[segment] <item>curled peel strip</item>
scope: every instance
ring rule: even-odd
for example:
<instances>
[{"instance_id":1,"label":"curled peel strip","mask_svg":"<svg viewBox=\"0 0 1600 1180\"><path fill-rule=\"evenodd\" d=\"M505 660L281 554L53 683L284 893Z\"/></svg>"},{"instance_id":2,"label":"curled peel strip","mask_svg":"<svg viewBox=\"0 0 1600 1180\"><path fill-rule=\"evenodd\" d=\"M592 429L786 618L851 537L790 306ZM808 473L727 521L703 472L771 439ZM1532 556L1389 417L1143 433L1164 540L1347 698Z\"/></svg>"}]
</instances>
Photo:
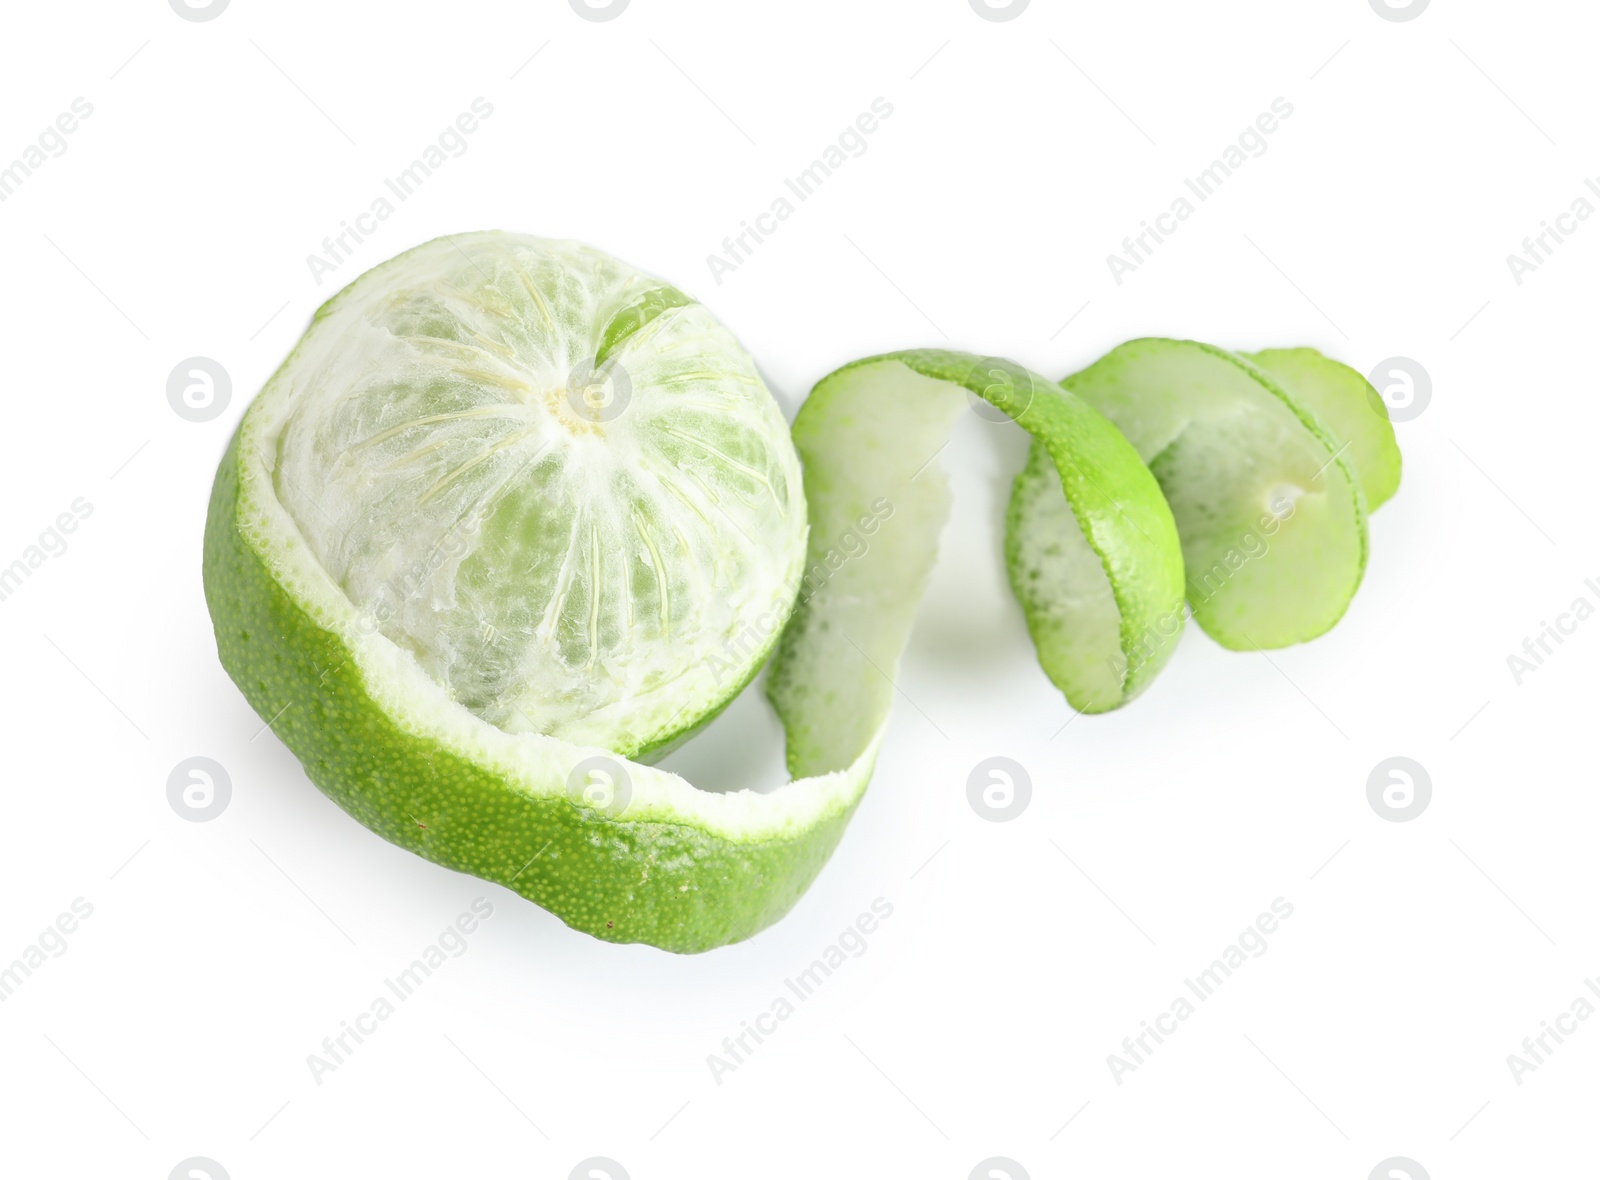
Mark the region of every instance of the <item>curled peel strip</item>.
<instances>
[{"instance_id":1,"label":"curled peel strip","mask_svg":"<svg viewBox=\"0 0 1600 1180\"><path fill-rule=\"evenodd\" d=\"M595 937L691 953L746 938L784 915L824 866L866 788L888 721L895 673L948 516L949 487L936 458L968 405L1021 426L1033 440L1007 512L1006 564L1045 672L1080 711L1115 709L1147 687L1175 648L1187 598L1198 623L1226 647L1274 647L1315 637L1339 620L1366 562L1366 512L1394 491L1400 463L1389 422L1372 411L1364 378L1308 349L1241 356L1189 341L1135 340L1058 385L1003 359L923 349L858 360L821 379L772 456L713 440L724 465L768 489L788 532L746 536L738 497L714 494L700 524L780 590L776 602L743 604L729 623L757 641L719 649L733 673L673 681L532 727L495 712L521 682L480 693L483 665L499 657L504 636L438 638L427 629L475 593L473 554L431 562L425 599L374 619L374 578L424 513L484 529L480 548L513 551L558 487L543 480L540 449L486 493L467 485L541 429L515 416L566 413L519 375L517 351L571 336L588 373L618 365L634 374L632 414L647 415L657 388L681 398L721 382L733 414L774 414L769 397L735 344L710 379L658 364L724 332L689 297L590 250L497 233L424 245L367 273L331 301L244 418L214 482L205 541L205 585L223 666L321 789L368 828L432 861L505 885ZM708 793L644 761L700 729L759 671L775 648L766 691L785 727L790 783L773 792ZM597 582L588 606L567 596L584 569L622 560L576 527L542 630L526 628L542 657L588 625L589 657L556 653L609 691L633 670L595 653L605 625ZM639 551L626 619L684 627L660 549L673 530L633 519ZM482 426L509 414L518 430L456 462L441 431ZM436 461L464 490L461 508L449 506L453 485L384 483L396 468ZM371 386L371 363L422 372L420 402ZM692 414L673 412L660 437L712 450ZM461 392L519 385L512 409L461 403ZM564 426L582 446L608 446L602 413ZM301 423L323 394L329 413L307 443ZM840 539L871 527L872 543L841 561ZM471 332L440 327L441 308L456 308ZM361 468L366 443L400 459ZM516 708L523 719L546 704L536 693ZM359 442L338 448L327 435L348 428ZM803 469L804 498L783 477Z\"/></svg>"}]
</instances>

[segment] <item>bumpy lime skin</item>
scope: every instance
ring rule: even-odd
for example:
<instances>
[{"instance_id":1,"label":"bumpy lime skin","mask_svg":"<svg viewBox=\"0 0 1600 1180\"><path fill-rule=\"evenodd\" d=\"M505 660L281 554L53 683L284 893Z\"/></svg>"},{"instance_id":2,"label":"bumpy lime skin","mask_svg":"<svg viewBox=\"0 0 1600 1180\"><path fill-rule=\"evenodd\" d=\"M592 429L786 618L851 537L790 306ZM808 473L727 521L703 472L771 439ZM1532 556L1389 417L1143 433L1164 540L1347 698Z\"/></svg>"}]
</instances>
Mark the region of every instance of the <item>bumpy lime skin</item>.
<instances>
[{"instance_id":1,"label":"bumpy lime skin","mask_svg":"<svg viewBox=\"0 0 1600 1180\"><path fill-rule=\"evenodd\" d=\"M817 384L819 390L850 369L896 360L925 377L952 383L987 401L1028 432L1056 468L1086 538L1103 564L1119 609L1122 651L1135 653L1143 638L1170 620L1182 625L1183 563L1173 516L1155 479L1130 443L1105 416L1067 388L1008 361L1004 362L1026 394L1016 403L999 397L984 374L986 364L997 359L964 352L929 348L886 353L849 362ZM1012 494L1007 513L1006 564L1013 591L1019 601L1044 671L1064 693L1067 689L1037 628L1042 591L1024 577L1017 536L1018 495ZM1073 707L1086 712L1104 712L1128 703L1148 687L1176 649L1175 641L1162 644L1149 659L1131 659L1120 696L1102 701L1072 699ZM813 405L815 391L796 421L797 437L808 411L825 412L826 407Z\"/></svg>"},{"instance_id":2,"label":"bumpy lime skin","mask_svg":"<svg viewBox=\"0 0 1600 1180\"><path fill-rule=\"evenodd\" d=\"M532 795L493 770L403 728L375 702L347 645L317 622L280 587L268 562L241 529L237 435L220 465L209 506L204 545L204 584L221 662L248 701L300 761L310 779L339 806L378 835L435 863L504 885L584 933L615 943L644 943L679 953L700 952L750 937L788 912L827 862L854 810L854 801L789 838L767 836L745 844L686 825L613 819L572 802L564 793Z\"/></svg>"}]
</instances>

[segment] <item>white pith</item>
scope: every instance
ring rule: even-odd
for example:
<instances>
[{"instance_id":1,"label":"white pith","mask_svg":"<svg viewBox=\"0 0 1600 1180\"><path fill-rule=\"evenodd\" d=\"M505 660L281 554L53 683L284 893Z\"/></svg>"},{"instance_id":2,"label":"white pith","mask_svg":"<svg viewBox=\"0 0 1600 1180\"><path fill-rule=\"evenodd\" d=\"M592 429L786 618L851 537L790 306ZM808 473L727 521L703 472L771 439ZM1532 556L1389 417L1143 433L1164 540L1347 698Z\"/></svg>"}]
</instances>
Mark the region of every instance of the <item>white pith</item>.
<instances>
[{"instance_id":1,"label":"white pith","mask_svg":"<svg viewBox=\"0 0 1600 1180\"><path fill-rule=\"evenodd\" d=\"M937 460L957 417L967 409L966 391L950 383L925 376L897 360L880 359L835 371L816 386L796 422L793 435L806 464L812 528L806 577L806 606L798 610L791 626L798 641L787 646L774 675L772 694L788 727L790 767L816 769L840 764L862 746L876 743L895 696L894 677L933 566L950 503L949 483Z\"/></svg>"},{"instance_id":2,"label":"white pith","mask_svg":"<svg viewBox=\"0 0 1600 1180\"><path fill-rule=\"evenodd\" d=\"M1018 569L1013 572L1028 580L1018 591L1029 612L1029 625L1042 657L1075 708L1106 708L1121 702L1130 664L1122 645L1121 612L1102 560L1084 535L1079 518L1064 493L1058 471L1046 458L1036 468L1031 457L1015 491L1017 510L1011 546ZM1141 644L1154 645L1163 636L1138 637Z\"/></svg>"}]
</instances>

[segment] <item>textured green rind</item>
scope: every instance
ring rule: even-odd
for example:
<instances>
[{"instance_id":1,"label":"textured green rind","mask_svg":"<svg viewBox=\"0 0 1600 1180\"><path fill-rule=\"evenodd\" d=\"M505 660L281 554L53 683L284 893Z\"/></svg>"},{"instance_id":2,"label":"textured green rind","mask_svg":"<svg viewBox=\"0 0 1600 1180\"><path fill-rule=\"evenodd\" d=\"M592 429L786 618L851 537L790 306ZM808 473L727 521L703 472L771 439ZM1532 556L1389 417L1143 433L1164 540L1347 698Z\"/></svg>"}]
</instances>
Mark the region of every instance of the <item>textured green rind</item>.
<instances>
[{"instance_id":1,"label":"textured green rind","mask_svg":"<svg viewBox=\"0 0 1600 1180\"><path fill-rule=\"evenodd\" d=\"M1032 373L1033 395L1025 405L1007 405L991 398L992 386L976 380L973 355L922 349L896 356L926 375L956 382L1010 414L1050 456L1085 538L1101 559L1120 613L1121 648L1128 663L1121 698L1111 701L1072 700L1073 706L1088 712L1103 712L1131 701L1155 678L1176 645L1165 643L1151 659L1140 659L1136 653L1146 637L1170 617L1183 618L1183 565L1173 517L1156 481L1127 440L1105 416L1069 390ZM1037 644L1039 640L1032 590L1015 575L1019 567L1012 547L1008 564L1013 586ZM1047 673L1060 688L1062 683L1049 662L1049 649L1041 644L1038 651Z\"/></svg>"},{"instance_id":2,"label":"textured green rind","mask_svg":"<svg viewBox=\"0 0 1600 1180\"><path fill-rule=\"evenodd\" d=\"M806 473L806 495L814 510L832 494L832 484L846 475L845 464L862 465L863 457L852 452L851 413L840 395L848 376L871 366L902 365L919 376L979 395L1029 432L1049 456L1085 539L1100 559L1118 610L1119 693L1092 698L1077 692L1068 653L1053 643L1045 621L1045 605L1060 588L1041 586L1027 577L1014 528L1008 528L1007 568L1046 674L1082 711L1107 711L1131 700L1153 679L1170 655L1183 614L1183 565L1175 524L1158 484L1135 450L1109 420L1075 394L1010 362L959 352L923 348L863 358L841 367L819 382L795 419L794 434ZM799 690L790 685L787 670L797 648L817 641L809 626L810 604L802 603L780 646L768 692L779 705ZM823 743L820 736L789 726L791 766L805 765L804 751ZM997 365L1014 378L1005 388L988 378ZM828 538L813 525L813 557ZM1161 642L1150 642L1165 627L1170 634ZM846 714L837 723L848 726L855 722ZM1017 501L1014 496L1010 521L1014 525Z\"/></svg>"},{"instance_id":3,"label":"textured green rind","mask_svg":"<svg viewBox=\"0 0 1600 1180\"><path fill-rule=\"evenodd\" d=\"M1129 442L1105 416L1074 393L1031 372L1032 396L1023 404L1008 405L991 397L994 386L981 380L973 355L937 350L892 354L925 375L955 382L1005 411L1049 453L1084 537L1099 556L1120 613L1120 645L1126 665L1121 697L1110 699L1070 699L1074 707L1086 712L1106 712L1132 700L1155 678L1177 645L1173 641L1155 645L1148 658L1140 654L1147 640L1171 620L1183 618L1183 564L1175 523L1158 484ZM1044 639L1038 596L1049 591L1030 586L1019 576L1020 562L1008 527L1008 571L1046 674L1065 692L1068 683L1053 661L1053 650Z\"/></svg>"},{"instance_id":4,"label":"textured green rind","mask_svg":"<svg viewBox=\"0 0 1600 1180\"><path fill-rule=\"evenodd\" d=\"M538 795L507 779L504 773L402 727L375 701L346 642L318 623L279 586L269 559L252 544L240 523L239 445L237 435L222 461L210 500L204 547L204 583L222 664L256 711L301 762L309 778L338 805L378 835L433 862L506 886L583 932L618 943L642 942L676 952L697 952L744 939L779 919L794 905L829 858L854 810L854 802L818 817L798 836L741 842L686 824L615 820L572 803L562 791Z\"/></svg>"}]
</instances>

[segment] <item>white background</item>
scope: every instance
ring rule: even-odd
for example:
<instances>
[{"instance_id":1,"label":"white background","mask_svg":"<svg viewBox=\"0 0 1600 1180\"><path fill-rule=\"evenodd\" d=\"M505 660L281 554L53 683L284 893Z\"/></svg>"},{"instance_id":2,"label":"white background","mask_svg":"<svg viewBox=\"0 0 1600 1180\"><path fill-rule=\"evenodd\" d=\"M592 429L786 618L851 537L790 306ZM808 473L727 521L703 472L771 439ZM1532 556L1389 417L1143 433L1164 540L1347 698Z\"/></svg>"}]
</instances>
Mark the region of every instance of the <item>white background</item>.
<instances>
[{"instance_id":1,"label":"white background","mask_svg":"<svg viewBox=\"0 0 1600 1180\"><path fill-rule=\"evenodd\" d=\"M1518 1085L1505 1060L1600 975L1595 916L1594 690L1600 621L1588 621L1518 686L1506 659L1600 577L1593 532L1595 220L1517 285L1505 260L1600 175L1592 49L1600 22L1587 6L1438 0L1415 21L1382 20L1365 1L1114 4L1036 0L1017 20L984 21L962 0L762 5L724 0L637 0L615 21L582 20L564 0L338 4L239 0L210 22L140 3L10 5L0 92L0 164L82 96L94 112L0 207L6 373L0 566L18 557L78 497L93 512L0 608L7 775L0 887L0 964L20 955L78 897L94 912L0 1006L0 1173L164 1178L185 1157L208 1156L234 1178L473 1175L565 1178L580 1159L604 1155L637 1180L665 1177L967 1176L981 1158L1007 1156L1032 1175L1362 1178L1399 1155L1445 1178L1589 1174L1600 1020L1589 1021ZM1137 334L1185 335L1236 348L1312 344L1366 372L1386 356L1414 357L1433 378L1431 404L1397 429L1406 464L1400 494L1373 518L1367 581L1334 633L1269 657L1225 653L1192 627L1158 685L1124 712L1076 720L1040 674L999 568L997 523L1021 436L969 416L947 454L958 506L898 684L903 692L872 788L834 858L791 916L749 942L693 958L598 943L512 895L389 847L321 797L220 669L199 582L207 489L231 429L323 298L359 271L439 233L493 227L586 240L676 282L706 302L754 352L787 410L842 361L924 343L1003 354L1058 376ZM1117 285L1105 260L1280 95L1295 113L1150 261ZM454 158L320 286L305 260L480 95L495 111ZM320 1085L306 1059L480 895L495 908L467 946ZM705 260L880 95L895 113L739 270L714 282ZM1279 896L1295 913L1194 1017L1119 1085L1106 1061ZM706 1061L878 897L894 916L737 1070L715 1083ZM674 763L711 781L775 779L779 731L754 697ZM1029 769L1032 805L1012 823L986 823L966 803L967 772L997 754ZM1434 798L1419 819L1388 823L1367 804L1367 774L1392 754L1426 766ZM226 412L197 425L168 407L167 374L192 355L216 358L234 382ZM190 823L168 806L167 774L195 754L226 766L234 796L217 820Z\"/></svg>"}]
</instances>

